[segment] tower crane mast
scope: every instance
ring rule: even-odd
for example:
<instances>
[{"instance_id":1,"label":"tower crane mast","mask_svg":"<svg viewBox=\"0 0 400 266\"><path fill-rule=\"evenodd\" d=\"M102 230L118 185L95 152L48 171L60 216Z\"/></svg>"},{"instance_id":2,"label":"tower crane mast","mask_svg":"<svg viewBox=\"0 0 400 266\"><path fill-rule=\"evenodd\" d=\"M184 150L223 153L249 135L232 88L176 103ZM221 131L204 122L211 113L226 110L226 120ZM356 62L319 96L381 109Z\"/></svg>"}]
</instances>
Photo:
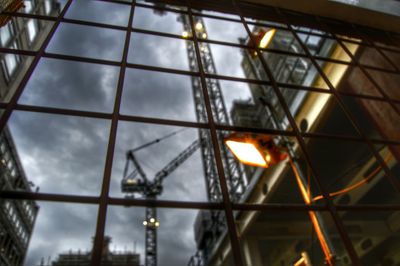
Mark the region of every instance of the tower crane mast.
<instances>
[{"instance_id":1,"label":"tower crane mast","mask_svg":"<svg viewBox=\"0 0 400 266\"><path fill-rule=\"evenodd\" d=\"M121 182L121 191L130 195L139 194L143 196L147 199L151 199L155 200L158 196L162 194L163 188L163 180L167 177L193 154L200 147L200 141L196 140L192 143L176 157L166 165L163 169L156 173L154 179L150 182L135 156L134 152L138 151L149 146L159 142L161 139L156 140L145 144L135 149L129 150L126 155L126 163L123 178ZM145 266L157 266L157 229L159 225L157 218L156 208L152 207L147 207L145 221L142 222L145 227ZM175 134L169 134L165 138Z\"/></svg>"}]
</instances>

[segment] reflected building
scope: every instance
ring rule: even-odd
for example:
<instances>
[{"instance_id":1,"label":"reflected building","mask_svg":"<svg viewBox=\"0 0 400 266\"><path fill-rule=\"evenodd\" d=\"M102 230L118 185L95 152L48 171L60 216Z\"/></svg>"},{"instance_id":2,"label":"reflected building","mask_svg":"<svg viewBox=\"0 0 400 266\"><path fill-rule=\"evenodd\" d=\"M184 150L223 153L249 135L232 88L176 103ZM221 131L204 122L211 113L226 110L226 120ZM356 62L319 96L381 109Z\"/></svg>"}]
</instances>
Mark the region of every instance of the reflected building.
<instances>
[{"instance_id":1,"label":"reflected building","mask_svg":"<svg viewBox=\"0 0 400 266\"><path fill-rule=\"evenodd\" d=\"M0 265L8 266L14 266L23 265L31 235L33 231L35 221L39 208L37 204L33 201L27 200L18 201L6 200L1 200L0 227ZM0 41L1 47L24 50L37 50L49 31L50 23L40 21L21 17L13 17L7 24L0 28ZM6 126L0 135L0 189L7 191L25 191L32 192L32 184L27 178L19 158L18 153L14 144L13 137L8 128ZM30 64L31 58L15 54L9 53L7 54L0 54L1 71L0 80L0 98L3 103L9 101L17 88ZM60 7L58 2L54 0L43 0L35 1L24 1L24 8L20 11L45 15L54 15L58 14Z\"/></svg>"},{"instance_id":2,"label":"reflected building","mask_svg":"<svg viewBox=\"0 0 400 266\"><path fill-rule=\"evenodd\" d=\"M130 252L126 251L122 252L111 252L109 246L111 242L111 237L105 237L103 245L101 266L140 266L140 255L134 252ZM79 251L77 252L70 252L62 254L59 254L57 261L52 262L51 266L91 266L91 252L83 252ZM44 266L44 262L41 263L40 266Z\"/></svg>"}]
</instances>

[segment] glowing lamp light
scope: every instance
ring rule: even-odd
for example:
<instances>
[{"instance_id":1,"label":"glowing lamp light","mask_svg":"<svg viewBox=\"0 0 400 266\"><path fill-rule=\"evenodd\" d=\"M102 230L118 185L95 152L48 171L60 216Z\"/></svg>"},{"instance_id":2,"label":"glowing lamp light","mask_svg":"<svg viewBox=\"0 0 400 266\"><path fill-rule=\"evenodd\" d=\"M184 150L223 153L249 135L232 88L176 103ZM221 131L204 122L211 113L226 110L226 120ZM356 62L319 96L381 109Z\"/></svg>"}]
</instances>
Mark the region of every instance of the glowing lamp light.
<instances>
[{"instance_id":1,"label":"glowing lamp light","mask_svg":"<svg viewBox=\"0 0 400 266\"><path fill-rule=\"evenodd\" d=\"M151 223L154 223L155 221L154 217L153 219L152 217L150 220Z\"/></svg>"},{"instance_id":2,"label":"glowing lamp light","mask_svg":"<svg viewBox=\"0 0 400 266\"><path fill-rule=\"evenodd\" d=\"M195 26L195 29L199 31L201 31L203 29L203 25L199 22L197 22Z\"/></svg>"},{"instance_id":3,"label":"glowing lamp light","mask_svg":"<svg viewBox=\"0 0 400 266\"><path fill-rule=\"evenodd\" d=\"M148 222L147 224L147 221L143 221L143 225L146 226L147 226Z\"/></svg>"},{"instance_id":4,"label":"glowing lamp light","mask_svg":"<svg viewBox=\"0 0 400 266\"><path fill-rule=\"evenodd\" d=\"M182 34L183 39L184 38L188 38L189 37L189 33L187 31L183 31Z\"/></svg>"},{"instance_id":5,"label":"glowing lamp light","mask_svg":"<svg viewBox=\"0 0 400 266\"><path fill-rule=\"evenodd\" d=\"M267 168L272 165L276 164L283 160L287 158L288 155L285 150L281 147L277 146L274 142L273 138L267 135L260 135L244 133L233 133L225 139L225 143L237 159L244 164L249 165Z\"/></svg>"},{"instance_id":6,"label":"glowing lamp light","mask_svg":"<svg viewBox=\"0 0 400 266\"><path fill-rule=\"evenodd\" d=\"M264 33L264 34L261 39L259 43L259 47L264 49L264 48L268 47L269 44L272 40L276 32L276 29L271 29Z\"/></svg>"},{"instance_id":7,"label":"glowing lamp light","mask_svg":"<svg viewBox=\"0 0 400 266\"><path fill-rule=\"evenodd\" d=\"M265 167L266 168L268 164L261 153L260 152L253 143L245 143L234 141L227 140L226 143L227 146L238 159L240 161L245 164L249 164L255 166Z\"/></svg>"},{"instance_id":8,"label":"glowing lamp light","mask_svg":"<svg viewBox=\"0 0 400 266\"><path fill-rule=\"evenodd\" d=\"M202 36L203 39L206 39L207 38L207 34L205 33L203 33Z\"/></svg>"}]
</instances>

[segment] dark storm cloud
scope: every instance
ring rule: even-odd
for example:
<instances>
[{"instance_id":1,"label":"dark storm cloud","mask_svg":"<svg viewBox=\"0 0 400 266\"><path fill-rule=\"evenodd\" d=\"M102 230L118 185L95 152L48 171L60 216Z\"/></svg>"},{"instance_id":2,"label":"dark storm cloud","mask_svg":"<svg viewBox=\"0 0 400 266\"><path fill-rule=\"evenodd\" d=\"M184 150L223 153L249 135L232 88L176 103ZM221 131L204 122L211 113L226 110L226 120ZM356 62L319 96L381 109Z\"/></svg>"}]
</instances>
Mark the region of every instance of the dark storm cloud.
<instances>
[{"instance_id":1,"label":"dark storm cloud","mask_svg":"<svg viewBox=\"0 0 400 266\"><path fill-rule=\"evenodd\" d=\"M40 192L86 195L98 195L101 189L110 123L104 120L22 112L15 112L8 122L28 179L40 187ZM102 112L112 112L119 69L114 67L42 58L21 98L19 103ZM180 120L195 121L194 107L190 77L133 69L128 69L126 73L121 109L122 114ZM41 207L30 245L26 265L37 265L41 258L50 256L54 259L59 253L78 249L85 250L91 248L98 207L57 203L51 204L40 202ZM49 52L120 61L126 32L64 23L58 29L47 50ZM193 225L197 210L158 209L158 216L161 224L158 237L159 265L186 265L190 256L195 252ZM157 66L189 70L188 66L185 41L169 38L133 33L129 53L129 62ZM114 156L110 195L114 197L124 197L120 190L126 151L180 129L179 127L159 126L150 124L119 122ZM106 234L112 237L111 249L133 250L134 242L143 262L144 256L144 229L142 224L145 214L145 208L127 208L110 206L107 213ZM207 201L205 183L200 152L199 150L165 180L163 193L159 198L168 200ZM150 179L196 139L198 135L197 129L188 129L175 136L136 153L137 158ZM68 18L81 19L116 25L126 25L128 13L125 5L119 5L97 1L76 0L67 14ZM155 15L151 12L137 8L135 14L134 27L171 32L179 35L183 26L176 21L177 14ZM217 45L212 47L217 70L223 75L244 76L241 66L241 50ZM225 83L227 100L232 101L232 91L237 92L235 99L248 97L242 85ZM226 26L224 34L233 34L237 29ZM212 36L218 34L218 28L213 28Z\"/></svg>"}]
</instances>

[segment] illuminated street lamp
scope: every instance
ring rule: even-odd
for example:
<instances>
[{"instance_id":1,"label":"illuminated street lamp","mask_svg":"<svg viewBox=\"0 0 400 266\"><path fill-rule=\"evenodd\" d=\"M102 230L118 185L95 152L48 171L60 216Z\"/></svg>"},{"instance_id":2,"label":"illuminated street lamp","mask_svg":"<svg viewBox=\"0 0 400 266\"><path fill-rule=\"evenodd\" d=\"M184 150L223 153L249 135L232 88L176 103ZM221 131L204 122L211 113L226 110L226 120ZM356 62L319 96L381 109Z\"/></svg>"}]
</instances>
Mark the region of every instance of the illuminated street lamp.
<instances>
[{"instance_id":1,"label":"illuminated street lamp","mask_svg":"<svg viewBox=\"0 0 400 266\"><path fill-rule=\"evenodd\" d=\"M261 37L261 41L260 39L258 46L263 49L267 48L269 44L272 40L276 32L276 29L273 28L265 32L264 30L260 31L259 36Z\"/></svg>"},{"instance_id":2,"label":"illuminated street lamp","mask_svg":"<svg viewBox=\"0 0 400 266\"><path fill-rule=\"evenodd\" d=\"M266 168L278 163L281 161L286 159L288 155L284 148L280 147L276 145L273 138L267 135L262 135L243 133L234 133L225 138L225 142L228 147L236 157L240 161L245 164L255 166Z\"/></svg>"},{"instance_id":3,"label":"illuminated street lamp","mask_svg":"<svg viewBox=\"0 0 400 266\"><path fill-rule=\"evenodd\" d=\"M271 136L265 135L246 133L234 133L225 138L225 143L239 161L248 165L257 166L265 168L278 163L288 158L296 179L296 181L304 201L307 204L311 204L312 202L310 193L307 188L307 182L301 172L298 164L295 160L294 152L290 146L289 142L284 139L287 147L283 147L279 145L275 144L274 140ZM334 258L332 245L328 237L327 232L323 226L323 222L318 213L309 210L310 219L325 256L326 264L330 266L334 266ZM300 260L299 265L307 265L304 258L304 261Z\"/></svg>"}]
</instances>

